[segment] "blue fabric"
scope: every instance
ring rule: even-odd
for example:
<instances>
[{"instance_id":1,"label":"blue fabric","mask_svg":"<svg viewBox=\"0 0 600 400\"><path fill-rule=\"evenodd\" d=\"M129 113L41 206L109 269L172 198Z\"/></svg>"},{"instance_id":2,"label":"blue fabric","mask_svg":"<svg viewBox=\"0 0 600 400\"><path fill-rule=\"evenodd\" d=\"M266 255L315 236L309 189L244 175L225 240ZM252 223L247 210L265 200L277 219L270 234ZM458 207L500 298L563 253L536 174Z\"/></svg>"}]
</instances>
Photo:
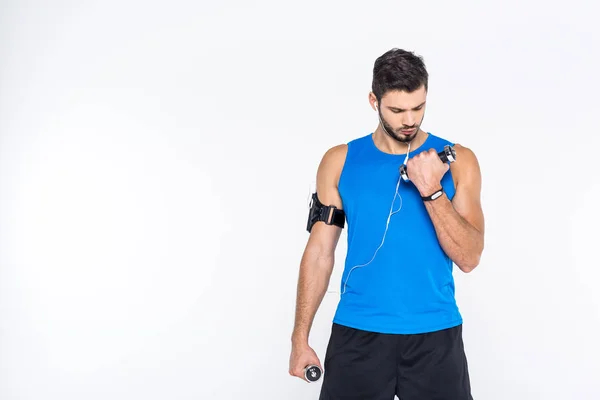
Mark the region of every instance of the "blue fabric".
<instances>
[{"instance_id":1,"label":"blue fabric","mask_svg":"<svg viewBox=\"0 0 600 400\"><path fill-rule=\"evenodd\" d=\"M374 145L372 133L349 142L346 159L338 185L347 219L347 253L340 286L341 297L334 317L335 323L363 330L385 333L424 333L456 326L462 323L462 318L455 300L455 287L452 273L453 263L440 246L434 227L417 189L411 182L400 181L399 196L394 197L399 176L399 169L407 154L396 155L385 153ZM423 145L411 150L409 157L431 148L441 152L445 145L453 143L429 133ZM444 176L441 183L450 201L454 197L455 189L450 169ZM391 217L384 244L378 251L374 259L366 266L352 268L368 263L381 243L392 201L394 211L400 210Z\"/></svg>"}]
</instances>

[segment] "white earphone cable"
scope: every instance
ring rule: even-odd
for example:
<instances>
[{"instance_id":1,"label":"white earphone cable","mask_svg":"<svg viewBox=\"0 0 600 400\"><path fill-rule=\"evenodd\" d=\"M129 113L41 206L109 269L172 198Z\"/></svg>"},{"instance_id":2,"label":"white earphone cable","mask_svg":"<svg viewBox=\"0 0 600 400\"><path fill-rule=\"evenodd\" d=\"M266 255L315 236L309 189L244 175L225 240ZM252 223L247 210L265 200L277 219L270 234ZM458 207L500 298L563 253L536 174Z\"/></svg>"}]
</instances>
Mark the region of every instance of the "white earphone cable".
<instances>
[{"instance_id":1,"label":"white earphone cable","mask_svg":"<svg viewBox=\"0 0 600 400\"><path fill-rule=\"evenodd\" d=\"M375 251L371 259L367 263L359 265L353 266L348 273L344 282L343 288L342 292L334 291L328 291L328 293L340 293L340 296L346 292L347 283L350 276L354 269L361 268L370 264L375 258L378 252L382 247L384 243L387 233L392 215L393 215L400 211L402 207L402 198L398 191L400 183L401 178L399 175L393 199L391 204L389 213L387 219L384 233L380 244ZM400 206L397 211L393 211L393 207L396 200L396 196L400 198ZM406 165L409 157L410 149L410 143L409 141L406 156L404 161L404 165ZM382 123L382 128L385 129L383 125Z\"/></svg>"}]
</instances>

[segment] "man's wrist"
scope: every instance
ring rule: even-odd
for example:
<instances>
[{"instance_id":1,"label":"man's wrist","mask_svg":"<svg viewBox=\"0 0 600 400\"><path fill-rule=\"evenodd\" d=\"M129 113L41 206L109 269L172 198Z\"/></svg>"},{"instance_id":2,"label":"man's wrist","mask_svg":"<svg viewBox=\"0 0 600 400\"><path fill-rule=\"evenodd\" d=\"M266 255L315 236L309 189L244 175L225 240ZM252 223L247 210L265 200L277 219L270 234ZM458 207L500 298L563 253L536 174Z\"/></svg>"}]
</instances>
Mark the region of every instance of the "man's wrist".
<instances>
[{"instance_id":1,"label":"man's wrist","mask_svg":"<svg viewBox=\"0 0 600 400\"><path fill-rule=\"evenodd\" d=\"M292 336L291 341L293 346L303 346L308 345L308 336L303 334L295 333Z\"/></svg>"},{"instance_id":2,"label":"man's wrist","mask_svg":"<svg viewBox=\"0 0 600 400\"><path fill-rule=\"evenodd\" d=\"M444 190L442 186L439 187L439 188L432 190L429 192L425 192L425 194L422 193L421 196L422 200L426 202L432 201L437 199L443 195L444 194Z\"/></svg>"},{"instance_id":3,"label":"man's wrist","mask_svg":"<svg viewBox=\"0 0 600 400\"><path fill-rule=\"evenodd\" d=\"M419 190L421 197L425 197L430 196L434 193L440 190L443 190L443 188L441 184L437 184L439 185L435 185L424 188Z\"/></svg>"}]
</instances>

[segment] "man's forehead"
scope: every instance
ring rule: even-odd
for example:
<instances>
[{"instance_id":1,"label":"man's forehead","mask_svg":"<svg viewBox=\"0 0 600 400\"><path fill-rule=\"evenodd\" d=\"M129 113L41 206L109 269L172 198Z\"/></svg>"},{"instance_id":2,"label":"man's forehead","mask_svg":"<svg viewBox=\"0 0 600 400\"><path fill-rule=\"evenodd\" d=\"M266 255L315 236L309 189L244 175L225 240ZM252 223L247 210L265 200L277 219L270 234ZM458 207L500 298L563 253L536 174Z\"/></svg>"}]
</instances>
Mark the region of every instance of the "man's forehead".
<instances>
[{"instance_id":1,"label":"man's forehead","mask_svg":"<svg viewBox=\"0 0 600 400\"><path fill-rule=\"evenodd\" d=\"M422 94L412 93L408 93L404 92L395 95L391 94L383 97L382 100L383 106L391 108L402 109L410 109L418 107L423 105L426 101L426 96Z\"/></svg>"},{"instance_id":2,"label":"man's forehead","mask_svg":"<svg viewBox=\"0 0 600 400\"><path fill-rule=\"evenodd\" d=\"M387 102L415 102L419 103L425 100L427 95L427 91L420 89L411 92L400 90L391 90L386 92L382 99Z\"/></svg>"}]
</instances>

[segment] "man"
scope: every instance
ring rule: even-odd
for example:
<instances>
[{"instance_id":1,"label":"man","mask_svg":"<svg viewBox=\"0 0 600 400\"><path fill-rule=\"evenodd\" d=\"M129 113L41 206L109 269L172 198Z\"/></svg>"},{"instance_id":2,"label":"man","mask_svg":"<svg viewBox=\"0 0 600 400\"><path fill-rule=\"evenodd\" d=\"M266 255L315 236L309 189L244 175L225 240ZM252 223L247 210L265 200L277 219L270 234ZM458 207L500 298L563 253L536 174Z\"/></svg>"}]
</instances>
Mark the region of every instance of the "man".
<instances>
[{"instance_id":1,"label":"man","mask_svg":"<svg viewBox=\"0 0 600 400\"><path fill-rule=\"evenodd\" d=\"M337 207L337 218L343 211L348 231L348 248L340 290L341 296L333 321L331 334L323 365L307 341L315 314L327 289L334 264L334 254L343 226L330 220L314 222L300 265L295 322L290 361L290 374L304 379L304 367L311 364L320 366L324 373L320 399L382 399L423 400L430 399L463 400L472 399L467 361L462 340L462 317L456 304L452 269L454 264L463 272L470 272L478 265L484 246L484 218L480 203L481 175L477 158L470 149L422 130L428 86L428 74L421 57L400 49L392 49L378 58L374 65L370 105L377 112L379 124L373 133L332 148L325 153L318 168L316 194L320 205ZM443 163L437 154L447 145L454 146L456 161ZM410 181L401 180L398 169L404 163Z\"/></svg>"}]
</instances>

